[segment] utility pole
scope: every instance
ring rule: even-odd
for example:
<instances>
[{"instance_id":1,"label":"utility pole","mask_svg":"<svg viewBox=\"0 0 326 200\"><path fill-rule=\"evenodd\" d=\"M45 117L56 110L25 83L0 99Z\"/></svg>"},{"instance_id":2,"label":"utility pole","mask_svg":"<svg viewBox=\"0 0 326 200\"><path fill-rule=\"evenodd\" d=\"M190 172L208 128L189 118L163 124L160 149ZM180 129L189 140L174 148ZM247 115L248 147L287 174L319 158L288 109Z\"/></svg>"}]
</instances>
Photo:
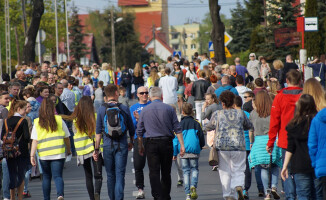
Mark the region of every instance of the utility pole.
<instances>
[{"instance_id":1,"label":"utility pole","mask_svg":"<svg viewBox=\"0 0 326 200\"><path fill-rule=\"evenodd\" d=\"M17 55L17 59L19 66L22 62L21 61L20 52L20 48L18 36L17 28L15 25L14 29L15 35L16 47Z\"/></svg>"},{"instance_id":2,"label":"utility pole","mask_svg":"<svg viewBox=\"0 0 326 200\"><path fill-rule=\"evenodd\" d=\"M0 74L2 78L2 63L1 50L1 39L0 42Z\"/></svg>"},{"instance_id":3,"label":"utility pole","mask_svg":"<svg viewBox=\"0 0 326 200\"><path fill-rule=\"evenodd\" d=\"M56 36L56 60L58 64L59 55L59 51L58 40L58 25L57 10L57 0L55 0L55 20Z\"/></svg>"},{"instance_id":4,"label":"utility pole","mask_svg":"<svg viewBox=\"0 0 326 200\"><path fill-rule=\"evenodd\" d=\"M155 23L153 26L153 31L152 29L153 33L153 37L154 51L154 61L156 61L156 44L155 39L156 41L155 28Z\"/></svg>"},{"instance_id":5,"label":"utility pole","mask_svg":"<svg viewBox=\"0 0 326 200\"><path fill-rule=\"evenodd\" d=\"M5 28L6 46L6 73L9 73L9 76L11 76L11 57L10 40L10 26L9 9L9 0L5 0Z\"/></svg>"},{"instance_id":6,"label":"utility pole","mask_svg":"<svg viewBox=\"0 0 326 200\"><path fill-rule=\"evenodd\" d=\"M70 53L69 40L69 36L68 21L68 13L67 4L67 0L65 0L65 7L66 23L66 29L67 45L67 60L69 63L70 59Z\"/></svg>"},{"instance_id":7,"label":"utility pole","mask_svg":"<svg viewBox=\"0 0 326 200\"><path fill-rule=\"evenodd\" d=\"M115 38L114 22L113 12L114 14L114 8L112 5L110 13L111 27L111 37L112 53L112 64L114 69L116 69L116 59Z\"/></svg>"}]
</instances>

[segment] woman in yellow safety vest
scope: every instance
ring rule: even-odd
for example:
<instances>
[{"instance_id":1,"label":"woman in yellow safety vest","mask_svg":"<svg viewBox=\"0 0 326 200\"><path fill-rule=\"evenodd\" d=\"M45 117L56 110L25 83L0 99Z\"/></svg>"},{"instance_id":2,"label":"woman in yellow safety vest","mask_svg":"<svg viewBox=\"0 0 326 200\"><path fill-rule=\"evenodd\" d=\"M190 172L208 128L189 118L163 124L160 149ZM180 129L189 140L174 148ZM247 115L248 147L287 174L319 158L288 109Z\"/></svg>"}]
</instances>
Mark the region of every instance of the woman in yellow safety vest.
<instances>
[{"instance_id":1,"label":"woman in yellow safety vest","mask_svg":"<svg viewBox=\"0 0 326 200\"><path fill-rule=\"evenodd\" d=\"M31 150L31 163L34 167L36 163L34 156L37 149L38 152L41 166L43 170L43 180L42 184L44 200L50 200L51 185L51 181L52 175L56 186L58 200L63 200L64 192L64 184L63 180L62 175L66 154L69 155L71 154L69 137L70 135L69 131L66 125L61 116L55 115L55 103L48 98L44 98L41 104L39 112L39 118L34 119L34 125L32 130L31 139L33 139Z\"/></svg>"},{"instance_id":2,"label":"woman in yellow safety vest","mask_svg":"<svg viewBox=\"0 0 326 200\"><path fill-rule=\"evenodd\" d=\"M84 170L86 179L86 185L90 200L99 200L102 184L102 166L103 160L100 155L98 161L93 160L95 129L96 127L95 112L92 100L90 96L83 96L80 100L75 108L73 113L69 116L63 116L64 120L73 121L74 141L75 146L77 155L77 165L83 165ZM95 193L94 191L93 178L91 162L93 164L95 184Z\"/></svg>"}]
</instances>

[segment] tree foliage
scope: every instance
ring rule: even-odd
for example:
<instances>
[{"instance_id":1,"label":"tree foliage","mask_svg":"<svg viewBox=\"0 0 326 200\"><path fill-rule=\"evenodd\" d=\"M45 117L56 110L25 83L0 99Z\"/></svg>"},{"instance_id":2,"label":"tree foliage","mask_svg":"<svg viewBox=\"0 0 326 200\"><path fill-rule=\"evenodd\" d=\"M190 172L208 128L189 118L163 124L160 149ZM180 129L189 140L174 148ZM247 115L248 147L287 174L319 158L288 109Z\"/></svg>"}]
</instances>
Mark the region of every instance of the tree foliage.
<instances>
[{"instance_id":1,"label":"tree foliage","mask_svg":"<svg viewBox=\"0 0 326 200\"><path fill-rule=\"evenodd\" d=\"M254 29L263 22L264 22L264 0L244 0L245 8L246 8L244 14L245 19L247 22L247 26L252 30Z\"/></svg>"},{"instance_id":2,"label":"tree foliage","mask_svg":"<svg viewBox=\"0 0 326 200\"><path fill-rule=\"evenodd\" d=\"M231 27L233 28L228 31L233 38L232 42L229 45L229 49L231 53L236 53L240 52L245 51L247 50L250 44L250 30L247 25L245 17L245 10L238 0L236 8L231 10L231 17L232 15L231 22Z\"/></svg>"},{"instance_id":3,"label":"tree foliage","mask_svg":"<svg viewBox=\"0 0 326 200\"><path fill-rule=\"evenodd\" d=\"M81 21L78 16L78 11L77 7L73 5L72 10L71 23L69 27L69 31L70 33L69 38L71 39L70 46L71 53L75 60L79 63L80 59L86 55L86 51L85 50L87 49L86 44L83 43L83 39L85 35L82 31L83 27L81 24Z\"/></svg>"},{"instance_id":4,"label":"tree foliage","mask_svg":"<svg viewBox=\"0 0 326 200\"><path fill-rule=\"evenodd\" d=\"M305 36L304 34L305 40L305 49L307 49L307 55L309 56L320 55L321 51L321 44L320 46L321 40L321 34L318 32L305 32ZM305 17L317 17L318 5L316 0L307 0L306 2L305 13Z\"/></svg>"}]
</instances>

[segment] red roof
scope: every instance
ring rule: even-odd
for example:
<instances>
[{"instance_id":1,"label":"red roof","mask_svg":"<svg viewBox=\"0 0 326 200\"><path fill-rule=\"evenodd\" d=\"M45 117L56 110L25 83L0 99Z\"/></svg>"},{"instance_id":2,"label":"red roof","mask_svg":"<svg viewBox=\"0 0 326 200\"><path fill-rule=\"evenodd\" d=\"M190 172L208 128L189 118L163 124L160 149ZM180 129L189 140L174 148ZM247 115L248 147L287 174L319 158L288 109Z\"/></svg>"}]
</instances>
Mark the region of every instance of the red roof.
<instances>
[{"instance_id":1,"label":"red roof","mask_svg":"<svg viewBox=\"0 0 326 200\"><path fill-rule=\"evenodd\" d=\"M159 37L156 37L156 40L162 44L167 50L171 52L171 54L175 51ZM146 47L153 39L153 37L151 37L150 40L149 40L145 43L143 47L146 48ZM154 53L154 49L152 48L148 48L147 52L148 51L150 53Z\"/></svg>"},{"instance_id":2,"label":"red roof","mask_svg":"<svg viewBox=\"0 0 326 200\"><path fill-rule=\"evenodd\" d=\"M94 37L92 33L88 33L90 34L86 34L83 38L83 42L86 46L87 50L86 49L87 54L84 56L87 57L90 61L91 57L91 54L93 42ZM60 42L59 45L59 53L66 53L65 42ZM70 60L74 60L73 56L72 58L72 53L70 53L71 57L70 55ZM71 39L70 38L69 43L71 43Z\"/></svg>"},{"instance_id":3,"label":"red roof","mask_svg":"<svg viewBox=\"0 0 326 200\"><path fill-rule=\"evenodd\" d=\"M119 0L118 2L118 6L147 6L149 4L148 1L149 0Z\"/></svg>"},{"instance_id":4,"label":"red roof","mask_svg":"<svg viewBox=\"0 0 326 200\"><path fill-rule=\"evenodd\" d=\"M152 36L152 29L154 24L156 28L157 27L161 27L162 13L163 12L157 11L153 12L147 12L135 13L135 16L136 18L134 22L135 29L139 34L139 39L141 43L146 43Z\"/></svg>"}]
</instances>

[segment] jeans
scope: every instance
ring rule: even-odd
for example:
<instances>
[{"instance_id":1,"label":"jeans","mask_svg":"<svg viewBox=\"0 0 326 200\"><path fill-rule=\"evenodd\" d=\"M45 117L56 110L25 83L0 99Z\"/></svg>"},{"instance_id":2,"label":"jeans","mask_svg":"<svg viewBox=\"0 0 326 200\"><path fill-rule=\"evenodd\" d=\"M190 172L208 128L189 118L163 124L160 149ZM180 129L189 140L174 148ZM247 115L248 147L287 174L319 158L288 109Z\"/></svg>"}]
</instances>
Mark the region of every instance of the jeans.
<instances>
[{"instance_id":1,"label":"jeans","mask_svg":"<svg viewBox=\"0 0 326 200\"><path fill-rule=\"evenodd\" d=\"M271 187L273 188L277 188L278 182L279 170L278 166L276 166L272 165L271 174ZM261 177L264 188L265 195L266 193L267 195L267 189L269 188L268 184L269 180L269 169L261 168Z\"/></svg>"},{"instance_id":2,"label":"jeans","mask_svg":"<svg viewBox=\"0 0 326 200\"><path fill-rule=\"evenodd\" d=\"M171 172L173 153L173 146L172 139L152 139L146 138L145 152L146 151L149 170L149 175L151 187L151 192L154 199L161 200L171 200L170 194L171 190Z\"/></svg>"},{"instance_id":3,"label":"jeans","mask_svg":"<svg viewBox=\"0 0 326 200\"><path fill-rule=\"evenodd\" d=\"M139 153L138 145L138 141L139 140L135 139L134 146L133 156L134 162L135 175L136 183L136 187L143 190L144 188L144 175L143 170L145 166L146 162L146 155L145 151L143 156L142 157Z\"/></svg>"},{"instance_id":4,"label":"jeans","mask_svg":"<svg viewBox=\"0 0 326 200\"><path fill-rule=\"evenodd\" d=\"M286 198L286 200L295 200L296 198L296 188L294 180L291 174L290 167L291 169L291 162L289 162L288 169L289 173L289 177L284 181L284 190ZM282 158L284 164L285 152L286 154L286 149L282 149Z\"/></svg>"},{"instance_id":5,"label":"jeans","mask_svg":"<svg viewBox=\"0 0 326 200\"><path fill-rule=\"evenodd\" d=\"M31 174L31 170L32 166L30 163L27 167L27 170L25 174L24 183L24 191L22 192L26 193L28 192L28 188L29 180Z\"/></svg>"},{"instance_id":6,"label":"jeans","mask_svg":"<svg viewBox=\"0 0 326 200\"><path fill-rule=\"evenodd\" d=\"M104 100L94 100L94 107L96 113L98 109L104 102Z\"/></svg>"},{"instance_id":7,"label":"jeans","mask_svg":"<svg viewBox=\"0 0 326 200\"><path fill-rule=\"evenodd\" d=\"M315 173L306 173L308 174L296 173L298 174L294 174L294 180L296 184L296 191L298 200L323 200L322 187L321 181L316 178L314 174Z\"/></svg>"},{"instance_id":8,"label":"jeans","mask_svg":"<svg viewBox=\"0 0 326 200\"><path fill-rule=\"evenodd\" d=\"M183 158L185 159L181 159L181 163L183 172L184 185L185 191L186 194L190 194L190 187L193 186L196 188L197 188L198 178L199 173L198 166L198 158ZM190 181L191 179L191 183Z\"/></svg>"},{"instance_id":9,"label":"jeans","mask_svg":"<svg viewBox=\"0 0 326 200\"><path fill-rule=\"evenodd\" d=\"M43 178L42 185L44 200L50 200L51 188L51 183L52 175L56 186L57 193L57 197L62 196L64 196L64 183L62 175L63 174L63 170L65 159L59 159L57 160L40 160L41 165L43 170Z\"/></svg>"},{"instance_id":10,"label":"jeans","mask_svg":"<svg viewBox=\"0 0 326 200\"><path fill-rule=\"evenodd\" d=\"M174 160L175 166L177 167L177 171L178 181L183 181L183 178L184 176L181 162L180 155L178 155L176 160Z\"/></svg>"},{"instance_id":11,"label":"jeans","mask_svg":"<svg viewBox=\"0 0 326 200\"><path fill-rule=\"evenodd\" d=\"M103 152L103 156L105 168L107 173L107 186L109 198L112 200L123 200L124 198L125 175L128 155L128 148L127 144L120 143L120 144L115 143L113 146L104 146ZM120 145L120 149L119 151L118 145Z\"/></svg>"},{"instance_id":12,"label":"jeans","mask_svg":"<svg viewBox=\"0 0 326 200\"><path fill-rule=\"evenodd\" d=\"M259 192L264 192L264 187L262 182L261 173L261 167L260 165L256 165L254 171L255 171L255 175L257 186Z\"/></svg>"},{"instance_id":13,"label":"jeans","mask_svg":"<svg viewBox=\"0 0 326 200\"><path fill-rule=\"evenodd\" d=\"M323 197L326 197L326 176L322 177L319 178L322 184Z\"/></svg>"},{"instance_id":14,"label":"jeans","mask_svg":"<svg viewBox=\"0 0 326 200\"><path fill-rule=\"evenodd\" d=\"M86 186L90 199L91 200L95 200L94 193L99 194L100 194L102 185L102 166L103 160L101 155L100 153L98 161L96 161L91 157L84 160L83 168L85 173L86 181ZM95 193L94 192L94 190L93 177L95 178ZM94 176L93 176L92 169L91 163L93 163Z\"/></svg>"},{"instance_id":15,"label":"jeans","mask_svg":"<svg viewBox=\"0 0 326 200\"><path fill-rule=\"evenodd\" d=\"M125 88L126 88L126 95L130 100L132 96L131 94L132 84L127 84Z\"/></svg>"},{"instance_id":16,"label":"jeans","mask_svg":"<svg viewBox=\"0 0 326 200\"><path fill-rule=\"evenodd\" d=\"M10 199L10 192L9 185L10 181L9 172L6 159L4 158L3 157L2 164L2 170L3 178L2 183L3 197L9 199Z\"/></svg>"}]
</instances>

